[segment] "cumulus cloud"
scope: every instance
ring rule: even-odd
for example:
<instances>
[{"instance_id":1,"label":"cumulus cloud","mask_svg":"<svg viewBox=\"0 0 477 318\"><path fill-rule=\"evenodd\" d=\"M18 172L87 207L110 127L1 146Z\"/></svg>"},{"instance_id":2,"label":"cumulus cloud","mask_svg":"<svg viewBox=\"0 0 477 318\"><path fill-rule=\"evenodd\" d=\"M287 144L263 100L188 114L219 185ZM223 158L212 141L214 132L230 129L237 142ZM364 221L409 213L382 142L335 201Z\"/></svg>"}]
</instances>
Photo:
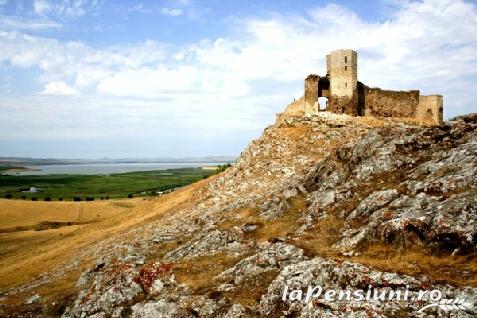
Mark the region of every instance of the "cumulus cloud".
<instances>
[{"instance_id":1,"label":"cumulus cloud","mask_svg":"<svg viewBox=\"0 0 477 318\"><path fill-rule=\"evenodd\" d=\"M63 81L54 81L46 84L43 91L42 90L42 94L49 95L54 95L67 96L76 95L77 91L73 88L68 85Z\"/></svg>"},{"instance_id":2,"label":"cumulus cloud","mask_svg":"<svg viewBox=\"0 0 477 318\"><path fill-rule=\"evenodd\" d=\"M26 35L20 32L0 32L0 63L25 68L39 68L41 74L38 80L44 88L40 99L51 98L44 94L76 93L76 100L84 98L83 104L90 102L90 96L95 96L95 107L109 110L109 117L126 124L130 130L156 127L153 121L167 122L183 129L234 131L259 131L265 123L273 120L273 114L282 110L288 102L302 94L303 80L309 73L325 74L325 56L329 51L342 48L351 48L358 51L359 79L368 85L391 89L420 89L423 94L440 93L444 95L445 117L475 111L477 92L473 85L477 77L477 9L473 3L451 0L436 0L417 2L400 2L397 12L384 21L367 21L343 6L329 5L312 9L301 15L274 15L270 18L248 18L235 23L236 31L223 37L178 46L147 40L141 43L109 47L98 49L81 42L65 42L48 38Z\"/></svg>"}]
</instances>

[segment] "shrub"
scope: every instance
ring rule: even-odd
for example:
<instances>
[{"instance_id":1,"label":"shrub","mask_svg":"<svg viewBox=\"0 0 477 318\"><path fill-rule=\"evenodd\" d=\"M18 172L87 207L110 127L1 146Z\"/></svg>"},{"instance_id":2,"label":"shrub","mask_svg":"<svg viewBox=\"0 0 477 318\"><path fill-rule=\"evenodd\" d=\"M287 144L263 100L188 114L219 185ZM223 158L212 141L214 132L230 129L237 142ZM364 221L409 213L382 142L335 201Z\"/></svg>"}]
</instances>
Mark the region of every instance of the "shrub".
<instances>
[{"instance_id":1,"label":"shrub","mask_svg":"<svg viewBox=\"0 0 477 318\"><path fill-rule=\"evenodd\" d=\"M33 197L32 196L31 201L37 201L39 200L35 197Z\"/></svg>"},{"instance_id":2,"label":"shrub","mask_svg":"<svg viewBox=\"0 0 477 318\"><path fill-rule=\"evenodd\" d=\"M73 201L78 202L78 201L82 201L83 200L79 197L74 197Z\"/></svg>"},{"instance_id":3,"label":"shrub","mask_svg":"<svg viewBox=\"0 0 477 318\"><path fill-rule=\"evenodd\" d=\"M133 194L128 194L127 198L128 197L129 198L133 198Z\"/></svg>"},{"instance_id":4,"label":"shrub","mask_svg":"<svg viewBox=\"0 0 477 318\"><path fill-rule=\"evenodd\" d=\"M232 165L230 163L226 163L228 164L220 165L218 166L216 170L217 174L218 173L225 171L226 169L231 167Z\"/></svg>"},{"instance_id":5,"label":"shrub","mask_svg":"<svg viewBox=\"0 0 477 318\"><path fill-rule=\"evenodd\" d=\"M172 271L172 267L170 264L152 263L148 263L140 270L138 275L134 277L134 281L142 286L146 292L150 292L154 281L159 277Z\"/></svg>"},{"instance_id":6,"label":"shrub","mask_svg":"<svg viewBox=\"0 0 477 318\"><path fill-rule=\"evenodd\" d=\"M20 197L24 200L26 200L27 197L24 195L23 195Z\"/></svg>"},{"instance_id":7,"label":"shrub","mask_svg":"<svg viewBox=\"0 0 477 318\"><path fill-rule=\"evenodd\" d=\"M7 199L12 199L12 195L10 194L6 194L5 197Z\"/></svg>"},{"instance_id":8,"label":"shrub","mask_svg":"<svg viewBox=\"0 0 477 318\"><path fill-rule=\"evenodd\" d=\"M94 201L94 197L87 197L86 196L85 201Z\"/></svg>"},{"instance_id":9,"label":"shrub","mask_svg":"<svg viewBox=\"0 0 477 318\"><path fill-rule=\"evenodd\" d=\"M109 196L107 196L106 195L105 200L109 200Z\"/></svg>"},{"instance_id":10,"label":"shrub","mask_svg":"<svg viewBox=\"0 0 477 318\"><path fill-rule=\"evenodd\" d=\"M58 197L58 201L63 201L63 198L61 196L59 199Z\"/></svg>"},{"instance_id":11,"label":"shrub","mask_svg":"<svg viewBox=\"0 0 477 318\"><path fill-rule=\"evenodd\" d=\"M51 198L50 197L46 197L45 196L44 201L51 201Z\"/></svg>"}]
</instances>

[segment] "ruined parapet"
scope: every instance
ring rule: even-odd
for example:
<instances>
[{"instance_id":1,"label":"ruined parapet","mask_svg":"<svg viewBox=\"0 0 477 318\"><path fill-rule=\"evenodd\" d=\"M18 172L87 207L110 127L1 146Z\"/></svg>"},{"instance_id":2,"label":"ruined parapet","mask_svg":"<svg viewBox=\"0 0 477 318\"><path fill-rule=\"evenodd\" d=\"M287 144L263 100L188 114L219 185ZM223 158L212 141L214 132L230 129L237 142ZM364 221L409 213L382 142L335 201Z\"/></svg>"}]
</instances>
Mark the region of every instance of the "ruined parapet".
<instances>
[{"instance_id":1,"label":"ruined parapet","mask_svg":"<svg viewBox=\"0 0 477 318\"><path fill-rule=\"evenodd\" d=\"M327 70L330 80L330 94L329 111L337 113L345 113L349 115L358 116L358 110L357 79L357 52L350 50L338 50L332 52L326 57L327 65Z\"/></svg>"},{"instance_id":2,"label":"ruined parapet","mask_svg":"<svg viewBox=\"0 0 477 318\"><path fill-rule=\"evenodd\" d=\"M304 109L304 96L303 96L299 98L300 99L294 101L288 105L283 113L277 113L275 117L276 121L277 122L281 121L288 117L302 116L305 114Z\"/></svg>"},{"instance_id":3,"label":"ruined parapet","mask_svg":"<svg viewBox=\"0 0 477 318\"><path fill-rule=\"evenodd\" d=\"M443 95L434 95L424 96L420 95L419 98L419 103L416 110L415 117L418 119L428 121L432 121L433 123L438 125L443 123Z\"/></svg>"},{"instance_id":4,"label":"ruined parapet","mask_svg":"<svg viewBox=\"0 0 477 318\"><path fill-rule=\"evenodd\" d=\"M318 95L318 82L320 78L319 76L315 74L310 74L305 80L304 86L305 90L304 99L304 103L303 105L305 114L312 114L317 112L318 111L317 107Z\"/></svg>"},{"instance_id":5,"label":"ruined parapet","mask_svg":"<svg viewBox=\"0 0 477 318\"><path fill-rule=\"evenodd\" d=\"M379 88L370 88L364 85L362 90L364 103L363 107L364 113L360 114L365 116L384 117L414 117L419 103L419 90L401 91L384 90ZM358 89L359 94L361 93Z\"/></svg>"}]
</instances>

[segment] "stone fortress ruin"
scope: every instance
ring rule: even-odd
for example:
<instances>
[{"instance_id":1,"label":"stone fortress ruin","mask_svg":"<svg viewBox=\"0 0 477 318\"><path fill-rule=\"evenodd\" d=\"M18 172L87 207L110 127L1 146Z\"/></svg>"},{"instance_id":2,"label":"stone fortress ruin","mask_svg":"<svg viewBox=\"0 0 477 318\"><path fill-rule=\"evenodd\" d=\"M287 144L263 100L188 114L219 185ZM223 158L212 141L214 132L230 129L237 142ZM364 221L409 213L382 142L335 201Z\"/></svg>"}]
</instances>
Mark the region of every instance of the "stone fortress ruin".
<instances>
[{"instance_id":1,"label":"stone fortress ruin","mask_svg":"<svg viewBox=\"0 0 477 318\"><path fill-rule=\"evenodd\" d=\"M420 95L419 90L399 91L383 90L379 88L371 88L357 80L357 52L349 49L342 49L330 53L326 57L327 74L323 77L313 74L308 76L305 80L305 89L304 96L287 106L285 112L277 115L277 119L289 116L296 116L311 115L321 111L326 111L353 116L398 117L413 118L427 123L438 124L443 123L443 95L432 95L426 96Z\"/></svg>"}]
</instances>

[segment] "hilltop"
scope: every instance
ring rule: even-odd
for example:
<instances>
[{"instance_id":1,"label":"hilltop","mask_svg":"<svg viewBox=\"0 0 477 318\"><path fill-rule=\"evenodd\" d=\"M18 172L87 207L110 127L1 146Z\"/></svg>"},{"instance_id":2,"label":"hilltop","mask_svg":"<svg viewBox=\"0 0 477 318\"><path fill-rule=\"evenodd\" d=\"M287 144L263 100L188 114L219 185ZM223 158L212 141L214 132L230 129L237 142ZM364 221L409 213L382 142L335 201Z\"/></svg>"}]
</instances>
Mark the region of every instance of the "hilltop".
<instances>
[{"instance_id":1,"label":"hilltop","mask_svg":"<svg viewBox=\"0 0 477 318\"><path fill-rule=\"evenodd\" d=\"M477 163L477 114L462 116L437 126L425 126L412 121L395 118L354 117L323 112L310 115L282 117L242 152L235 165L219 174L162 197L145 202L137 208L141 218L85 244L39 276L4 288L0 315L11 316L116 317L241 317L259 316L280 317L418 317L422 302L329 302L321 299L308 305L281 299L284 287L305 288L310 284L320 284L325 288L364 288L370 284L375 287L398 288L407 285L412 292L420 288L441 290L447 298L463 298L473 302L477 296ZM473 308L453 313L458 317L474 317L477 313ZM426 313L441 313L442 309L435 307Z\"/></svg>"}]
</instances>

